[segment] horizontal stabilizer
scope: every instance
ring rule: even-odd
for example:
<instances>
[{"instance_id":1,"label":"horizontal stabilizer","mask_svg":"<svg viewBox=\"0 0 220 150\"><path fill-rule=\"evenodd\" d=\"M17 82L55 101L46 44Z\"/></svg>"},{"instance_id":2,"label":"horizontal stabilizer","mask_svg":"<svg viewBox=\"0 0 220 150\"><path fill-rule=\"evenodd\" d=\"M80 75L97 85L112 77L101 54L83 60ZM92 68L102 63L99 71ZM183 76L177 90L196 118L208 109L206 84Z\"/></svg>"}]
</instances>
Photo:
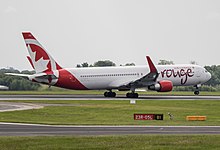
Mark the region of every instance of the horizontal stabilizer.
<instances>
[{"instance_id":1,"label":"horizontal stabilizer","mask_svg":"<svg viewBox=\"0 0 220 150\"><path fill-rule=\"evenodd\" d=\"M32 75L27 74L23 74L9 73L4 73L7 75L17 76L27 78L25 79L30 79L28 78Z\"/></svg>"},{"instance_id":2,"label":"horizontal stabilizer","mask_svg":"<svg viewBox=\"0 0 220 150\"><path fill-rule=\"evenodd\" d=\"M54 74L50 74L42 73L30 75L26 74L22 74L10 73L4 73L7 75L17 76L26 78L27 79L58 79Z\"/></svg>"},{"instance_id":3,"label":"horizontal stabilizer","mask_svg":"<svg viewBox=\"0 0 220 150\"><path fill-rule=\"evenodd\" d=\"M33 76L37 79L59 79L53 74L46 74L44 75L36 74Z\"/></svg>"}]
</instances>

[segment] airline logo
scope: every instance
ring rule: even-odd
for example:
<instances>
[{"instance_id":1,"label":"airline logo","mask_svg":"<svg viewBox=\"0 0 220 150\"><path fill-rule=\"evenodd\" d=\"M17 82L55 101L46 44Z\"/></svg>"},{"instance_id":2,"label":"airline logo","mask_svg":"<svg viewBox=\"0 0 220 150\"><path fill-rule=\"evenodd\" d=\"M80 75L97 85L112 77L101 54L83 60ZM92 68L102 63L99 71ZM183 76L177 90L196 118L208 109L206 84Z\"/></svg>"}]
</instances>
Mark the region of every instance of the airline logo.
<instances>
[{"instance_id":1,"label":"airline logo","mask_svg":"<svg viewBox=\"0 0 220 150\"><path fill-rule=\"evenodd\" d=\"M165 69L160 72L161 73L161 77L164 78L177 78L175 77L182 79L180 80L181 85L183 85L187 83L188 79L193 77L194 75L194 70L193 72L194 67L186 67L182 68L176 67L177 68L169 69Z\"/></svg>"},{"instance_id":2,"label":"airline logo","mask_svg":"<svg viewBox=\"0 0 220 150\"><path fill-rule=\"evenodd\" d=\"M37 74L38 73L42 73L40 72L48 73L52 72L54 70L61 69L61 68L54 60L46 51L43 47L36 39L31 33L23 33L23 37L24 37L27 48L30 55L30 59L29 60L31 63Z\"/></svg>"},{"instance_id":3,"label":"airline logo","mask_svg":"<svg viewBox=\"0 0 220 150\"><path fill-rule=\"evenodd\" d=\"M55 85L61 87L71 89L79 89L84 90L82 89L87 89L83 84L79 82L75 76L68 71L64 69L61 68L58 64L47 52L43 47L36 39L31 33L27 32L23 33L22 32L30 57L28 59L34 69L35 69L36 73L44 73L47 75L48 75L46 79L44 78L35 78L32 80L36 82L45 83L51 85Z\"/></svg>"}]
</instances>

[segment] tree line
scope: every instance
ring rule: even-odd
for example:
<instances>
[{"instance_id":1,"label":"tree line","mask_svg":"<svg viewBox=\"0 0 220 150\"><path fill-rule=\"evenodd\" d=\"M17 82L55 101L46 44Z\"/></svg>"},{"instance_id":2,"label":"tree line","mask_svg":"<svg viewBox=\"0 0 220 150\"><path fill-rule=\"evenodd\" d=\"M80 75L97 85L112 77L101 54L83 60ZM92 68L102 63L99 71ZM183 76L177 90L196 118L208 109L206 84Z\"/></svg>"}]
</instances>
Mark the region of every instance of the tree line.
<instances>
[{"instance_id":1,"label":"tree line","mask_svg":"<svg viewBox=\"0 0 220 150\"><path fill-rule=\"evenodd\" d=\"M93 64L89 64L86 62L80 63L82 64L77 64L76 68L77 66L77 68L90 67L106 67L111 66L115 66L117 65L113 62L109 60L102 60L98 61ZM127 63L124 65L119 65L122 66L135 66L135 64L133 63Z\"/></svg>"},{"instance_id":2,"label":"tree line","mask_svg":"<svg viewBox=\"0 0 220 150\"><path fill-rule=\"evenodd\" d=\"M37 90L42 86L38 83L35 83L25 79L21 77L5 75L5 73L15 73L28 74L32 74L36 73L34 71L30 71L26 70L20 72L20 71L13 68L4 69L6 68L2 69L0 69L0 85L3 85L9 87L9 90L17 90L15 91L23 90L21 91L26 90Z\"/></svg>"}]
</instances>

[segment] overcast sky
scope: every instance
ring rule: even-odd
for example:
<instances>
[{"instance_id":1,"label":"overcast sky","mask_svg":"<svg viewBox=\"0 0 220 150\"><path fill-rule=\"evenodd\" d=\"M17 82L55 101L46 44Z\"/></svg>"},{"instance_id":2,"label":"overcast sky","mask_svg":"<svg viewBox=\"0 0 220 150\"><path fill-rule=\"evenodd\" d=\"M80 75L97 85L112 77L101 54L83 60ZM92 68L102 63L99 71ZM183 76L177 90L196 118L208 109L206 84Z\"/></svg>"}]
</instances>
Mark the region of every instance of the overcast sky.
<instances>
[{"instance_id":1,"label":"overcast sky","mask_svg":"<svg viewBox=\"0 0 220 150\"><path fill-rule=\"evenodd\" d=\"M160 59L172 60L177 64L186 64L193 60L202 66L207 65L220 64L220 0L64 0L60 1L50 0L2 0L0 3L0 64L0 68L5 67L13 67L21 70L26 69L31 70L31 67L26 57L28 53L21 34L22 31L31 31L33 34L62 67L74 67L78 64L84 62L93 63L98 60L111 60L118 65L133 62L137 65L146 65L146 55L150 55L153 61L157 64Z\"/></svg>"}]
</instances>

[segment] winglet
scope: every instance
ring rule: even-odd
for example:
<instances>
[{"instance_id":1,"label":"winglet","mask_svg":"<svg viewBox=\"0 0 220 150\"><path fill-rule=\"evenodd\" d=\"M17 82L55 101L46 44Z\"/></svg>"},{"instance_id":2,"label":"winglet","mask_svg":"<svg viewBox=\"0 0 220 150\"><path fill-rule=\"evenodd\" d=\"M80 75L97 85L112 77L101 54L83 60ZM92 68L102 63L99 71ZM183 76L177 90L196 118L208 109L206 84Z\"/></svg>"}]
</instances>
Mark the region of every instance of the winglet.
<instances>
[{"instance_id":1,"label":"winglet","mask_svg":"<svg viewBox=\"0 0 220 150\"><path fill-rule=\"evenodd\" d=\"M146 56L149 66L151 74L152 73L158 73L158 72L150 57L148 56Z\"/></svg>"}]
</instances>

